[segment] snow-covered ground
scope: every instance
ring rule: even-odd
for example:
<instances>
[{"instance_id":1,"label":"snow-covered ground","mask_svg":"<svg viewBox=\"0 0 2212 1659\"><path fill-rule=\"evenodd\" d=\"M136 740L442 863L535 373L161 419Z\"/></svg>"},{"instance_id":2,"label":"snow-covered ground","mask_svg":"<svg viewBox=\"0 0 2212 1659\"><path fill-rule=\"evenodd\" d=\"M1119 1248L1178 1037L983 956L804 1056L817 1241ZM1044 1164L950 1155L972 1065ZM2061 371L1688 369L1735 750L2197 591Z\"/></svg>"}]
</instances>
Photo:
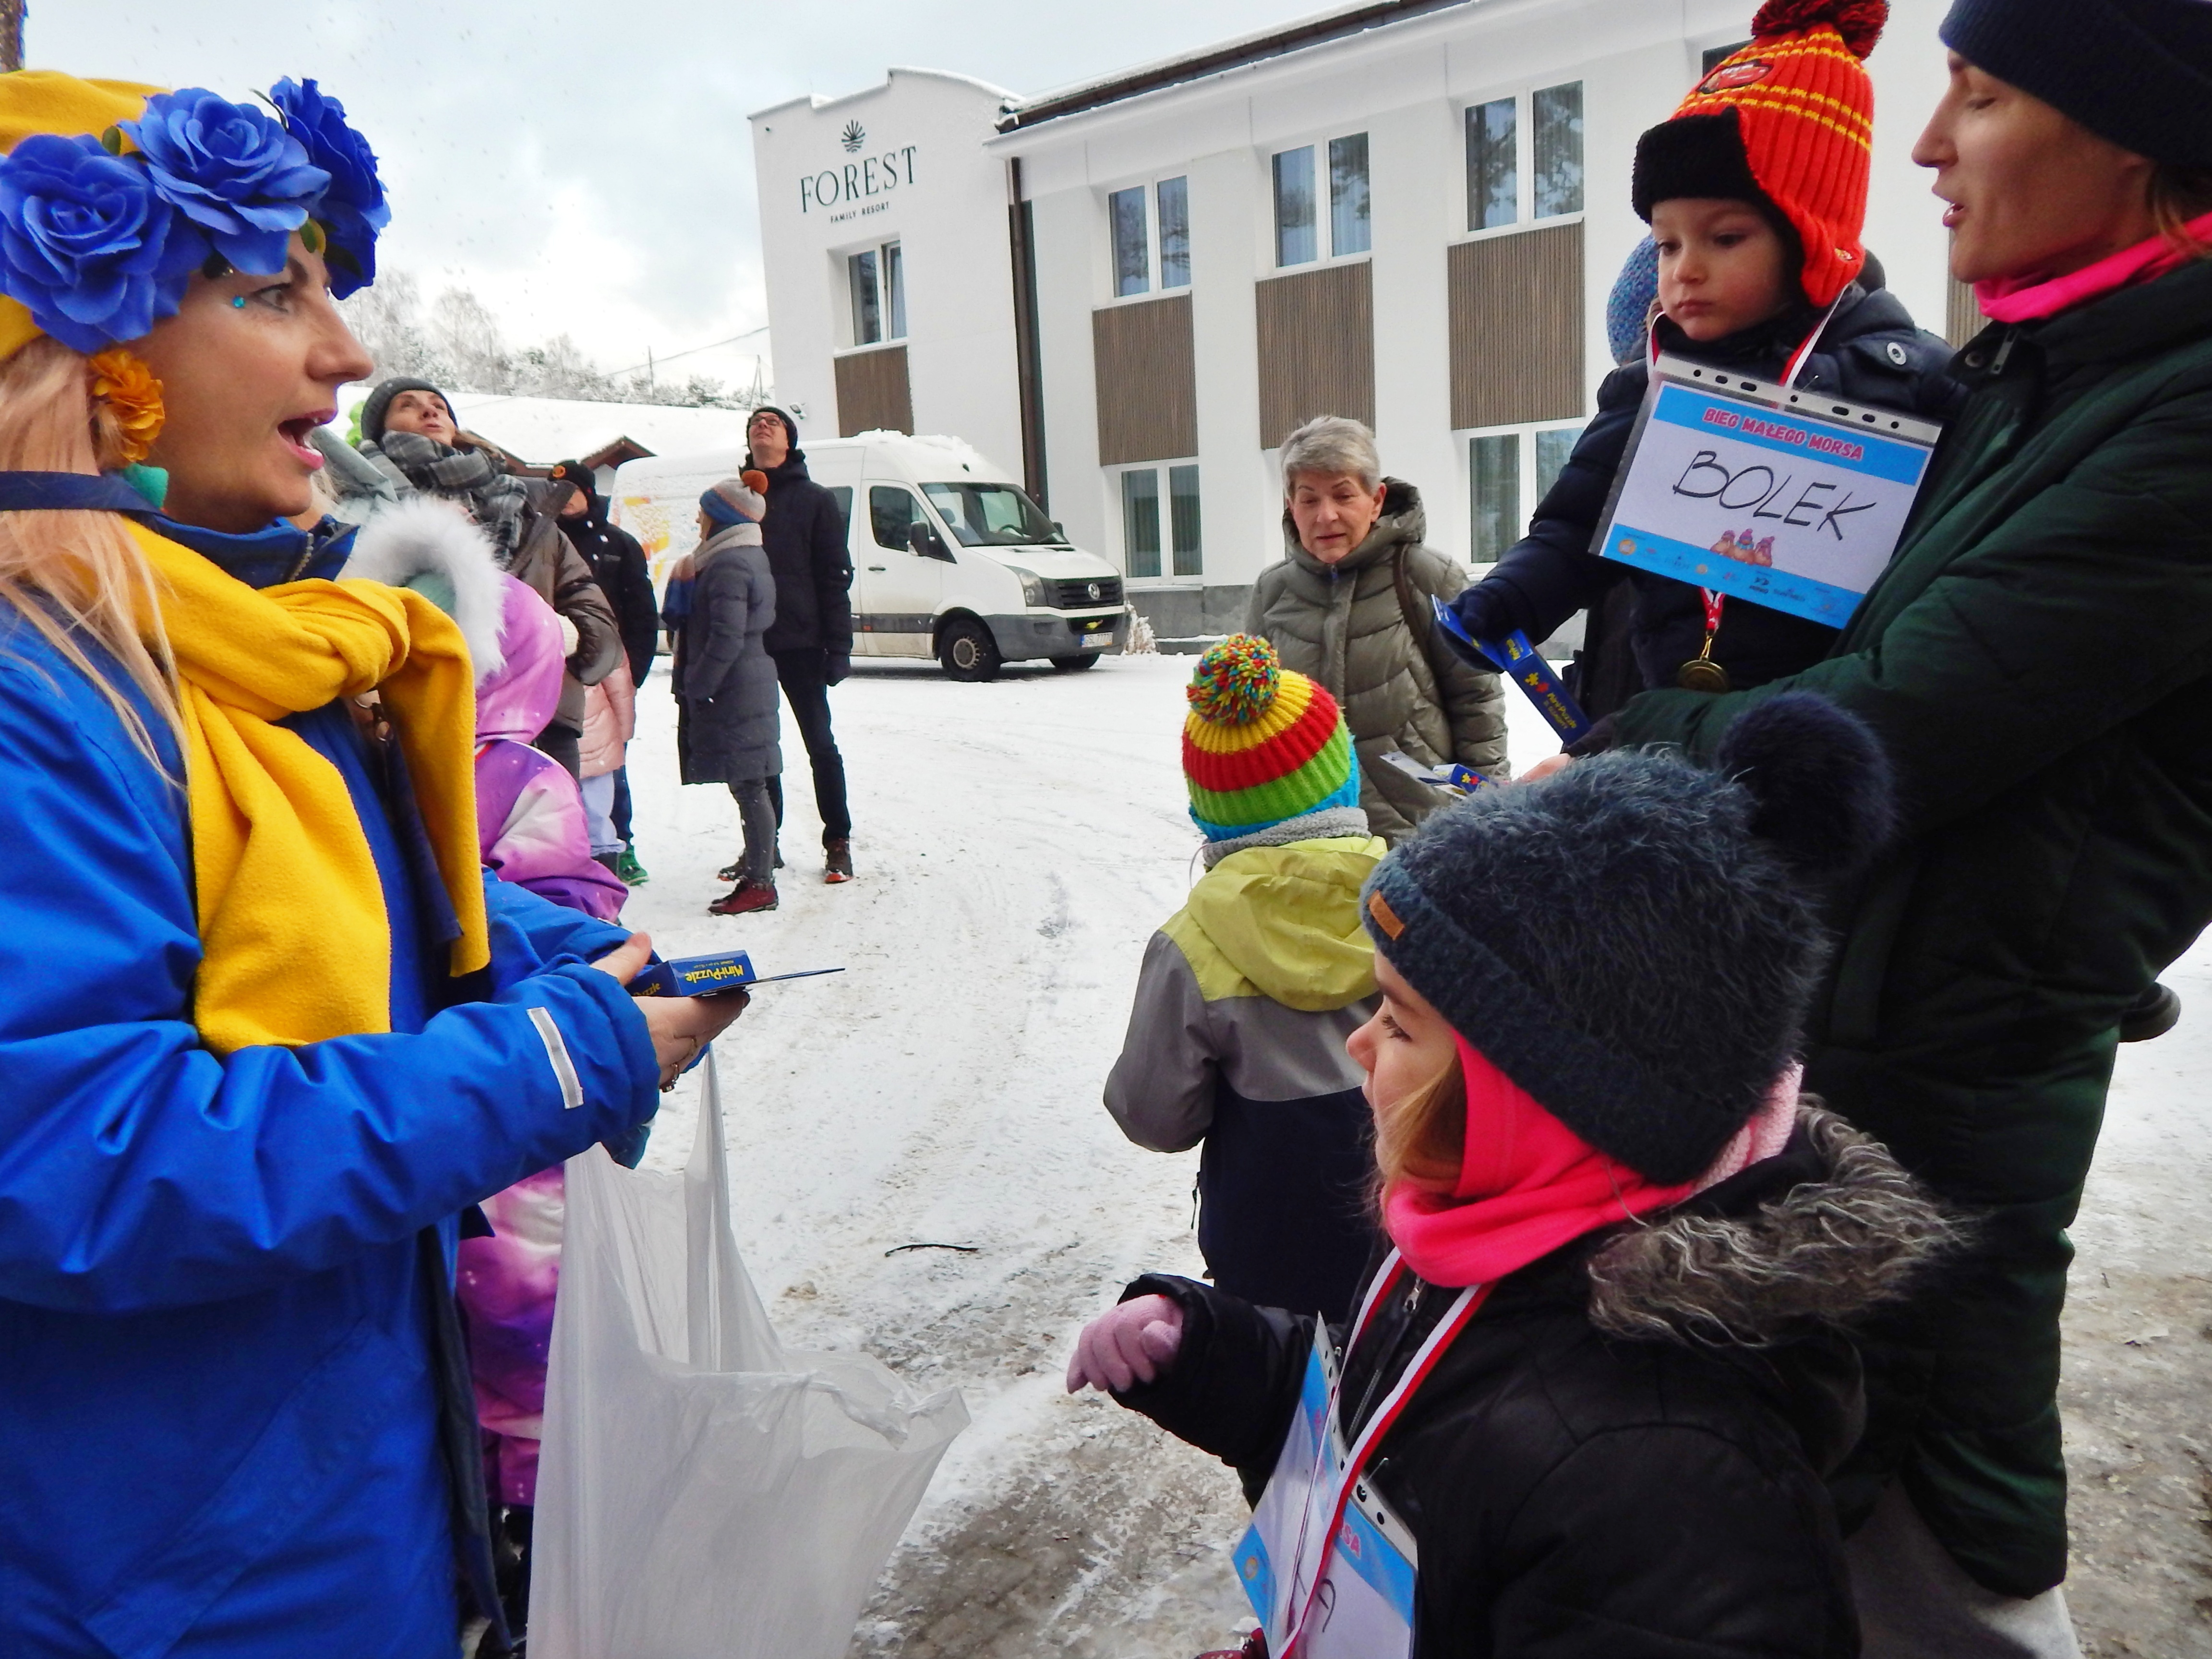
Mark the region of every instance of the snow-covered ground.
<instances>
[{"instance_id":1,"label":"snow-covered ground","mask_svg":"<svg viewBox=\"0 0 2212 1659\"><path fill-rule=\"evenodd\" d=\"M721 790L678 787L665 672L646 686L630 763L639 853L653 874L626 913L671 955L742 945L763 973L842 964L846 974L766 988L720 1046L740 1246L783 1334L799 1346L864 1346L924 1389L957 1384L975 1423L955 1445L855 1636L854 1653L989 1659L1052 1651L1084 1659L1172 1659L1224 1643L1244 1610L1225 1559L1246 1514L1228 1473L1095 1395L1066 1396L1060 1376L1074 1332L1140 1269L1197 1270L1191 1222L1196 1154L1164 1158L1127 1144L1099 1104L1146 938L1177 906L1196 869L1177 753L1188 657L1126 657L1072 676L1017 666L994 684L955 684L927 665L861 665L832 699L852 787L857 883L822 886L810 778L789 723L781 909L738 920L704 914L739 842L734 805ZM2083 1558L2071 1587L2093 1653L2209 1654L2206 1469L2197 1430L2212 1359L2205 1297L2210 1248L2189 1220L2206 1185L2211 1136L2189 1085L2212 1055L2212 963L2199 953L2170 975L2191 1006L2179 1033L2124 1054L2105 1157L2084 1213L2068 1393ZM672 1096L649 1158L673 1168L690 1147L693 1096ZM1556 745L1518 697L1512 703L1516 762L1523 767Z\"/></svg>"}]
</instances>

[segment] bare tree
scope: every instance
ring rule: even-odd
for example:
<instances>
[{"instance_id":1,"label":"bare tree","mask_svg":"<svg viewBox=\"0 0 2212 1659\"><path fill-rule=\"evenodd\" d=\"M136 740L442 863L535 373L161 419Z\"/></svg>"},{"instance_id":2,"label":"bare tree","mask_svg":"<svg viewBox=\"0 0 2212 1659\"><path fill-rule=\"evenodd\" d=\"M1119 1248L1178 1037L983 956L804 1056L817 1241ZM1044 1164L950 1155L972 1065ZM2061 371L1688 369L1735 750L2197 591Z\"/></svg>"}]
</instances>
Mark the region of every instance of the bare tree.
<instances>
[{"instance_id":1,"label":"bare tree","mask_svg":"<svg viewBox=\"0 0 2212 1659\"><path fill-rule=\"evenodd\" d=\"M618 376L600 369L565 332L538 345L517 349L507 346L500 322L489 306L466 288L444 290L426 307L419 285L410 273L392 270L341 304L349 325L374 362L374 380L404 376L424 379L459 392L694 406L750 408L769 399L757 369L751 386L738 393L726 392L720 380L694 374L679 388L640 371Z\"/></svg>"}]
</instances>

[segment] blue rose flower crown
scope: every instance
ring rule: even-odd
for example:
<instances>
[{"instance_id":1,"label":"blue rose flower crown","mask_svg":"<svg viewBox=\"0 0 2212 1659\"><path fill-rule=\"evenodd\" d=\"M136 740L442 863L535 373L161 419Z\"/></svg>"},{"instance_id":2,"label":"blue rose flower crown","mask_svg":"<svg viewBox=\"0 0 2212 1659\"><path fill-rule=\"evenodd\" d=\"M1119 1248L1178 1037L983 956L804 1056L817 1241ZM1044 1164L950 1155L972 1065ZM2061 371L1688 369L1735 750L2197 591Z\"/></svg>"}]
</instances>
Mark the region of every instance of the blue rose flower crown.
<instances>
[{"instance_id":1,"label":"blue rose flower crown","mask_svg":"<svg viewBox=\"0 0 2212 1659\"><path fill-rule=\"evenodd\" d=\"M267 94L275 116L198 88L149 96L141 115L99 136L31 135L0 160L0 290L25 306L41 331L86 355L141 337L178 308L192 271L223 264L254 274L281 272L293 232L325 258L331 292L341 299L374 281L375 240L391 217L374 155L333 97L286 77Z\"/></svg>"}]
</instances>

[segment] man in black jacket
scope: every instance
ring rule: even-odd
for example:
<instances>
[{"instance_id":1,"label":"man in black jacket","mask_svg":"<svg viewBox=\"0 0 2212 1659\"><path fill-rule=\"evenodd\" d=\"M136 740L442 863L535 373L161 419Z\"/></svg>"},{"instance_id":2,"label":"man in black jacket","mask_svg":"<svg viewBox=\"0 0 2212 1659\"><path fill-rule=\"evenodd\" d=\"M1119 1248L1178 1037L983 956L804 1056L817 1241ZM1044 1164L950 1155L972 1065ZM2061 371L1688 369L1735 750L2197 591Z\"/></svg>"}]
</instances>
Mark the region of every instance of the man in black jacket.
<instances>
[{"instance_id":1,"label":"man in black jacket","mask_svg":"<svg viewBox=\"0 0 2212 1659\"><path fill-rule=\"evenodd\" d=\"M764 472L769 482L767 514L760 526L776 586L776 616L765 641L808 753L824 836L824 880L833 884L852 879L851 827L843 764L832 732L827 691L849 673L853 634L850 595L852 575L845 519L830 492L810 479L793 418L781 409L765 405L754 412L748 425L748 467ZM780 779L769 781L779 824L783 812Z\"/></svg>"},{"instance_id":2,"label":"man in black jacket","mask_svg":"<svg viewBox=\"0 0 2212 1659\"><path fill-rule=\"evenodd\" d=\"M558 525L588 566L613 611L634 684L643 685L657 649L659 620L648 563L638 541L607 520L607 500L596 492L594 476L580 460L567 460L553 467L551 478L572 487L559 511ZM616 872L629 886L643 885L649 875L635 854L632 833L631 799L624 766L617 769L612 823L623 846Z\"/></svg>"}]
</instances>

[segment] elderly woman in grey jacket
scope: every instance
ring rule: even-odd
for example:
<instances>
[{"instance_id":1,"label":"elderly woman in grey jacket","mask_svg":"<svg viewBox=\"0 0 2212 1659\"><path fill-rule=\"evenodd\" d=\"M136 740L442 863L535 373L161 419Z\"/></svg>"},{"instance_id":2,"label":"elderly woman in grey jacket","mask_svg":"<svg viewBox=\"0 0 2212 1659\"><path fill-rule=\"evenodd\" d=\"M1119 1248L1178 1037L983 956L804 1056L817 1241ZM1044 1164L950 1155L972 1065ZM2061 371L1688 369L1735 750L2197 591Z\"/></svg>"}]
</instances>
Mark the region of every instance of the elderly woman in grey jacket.
<instances>
[{"instance_id":1,"label":"elderly woman in grey jacket","mask_svg":"<svg viewBox=\"0 0 2212 1659\"><path fill-rule=\"evenodd\" d=\"M1326 685L1341 707L1361 765L1361 800L1374 833L1395 842L1450 798L1391 766L1381 757L1395 750L1425 765L1456 761L1496 780L1508 774L1504 689L1497 676L1468 668L1431 637L1431 595L1449 600L1466 581L1465 567L1425 544L1425 514L1414 486L1382 475L1372 433L1358 421L1323 416L1294 430L1282 446L1285 558L1260 574L1244 630L1270 641L1284 665Z\"/></svg>"},{"instance_id":2,"label":"elderly woman in grey jacket","mask_svg":"<svg viewBox=\"0 0 2212 1659\"><path fill-rule=\"evenodd\" d=\"M763 474L752 471L712 485L700 498L701 544L688 560L688 609L676 619L672 686L678 705L678 744L682 781L686 784L725 783L739 805L744 848L734 888L708 907L712 915L738 915L778 908L774 878L777 830L767 781L781 774L777 677L763 639L776 614L775 586L759 529L768 485Z\"/></svg>"}]
</instances>

